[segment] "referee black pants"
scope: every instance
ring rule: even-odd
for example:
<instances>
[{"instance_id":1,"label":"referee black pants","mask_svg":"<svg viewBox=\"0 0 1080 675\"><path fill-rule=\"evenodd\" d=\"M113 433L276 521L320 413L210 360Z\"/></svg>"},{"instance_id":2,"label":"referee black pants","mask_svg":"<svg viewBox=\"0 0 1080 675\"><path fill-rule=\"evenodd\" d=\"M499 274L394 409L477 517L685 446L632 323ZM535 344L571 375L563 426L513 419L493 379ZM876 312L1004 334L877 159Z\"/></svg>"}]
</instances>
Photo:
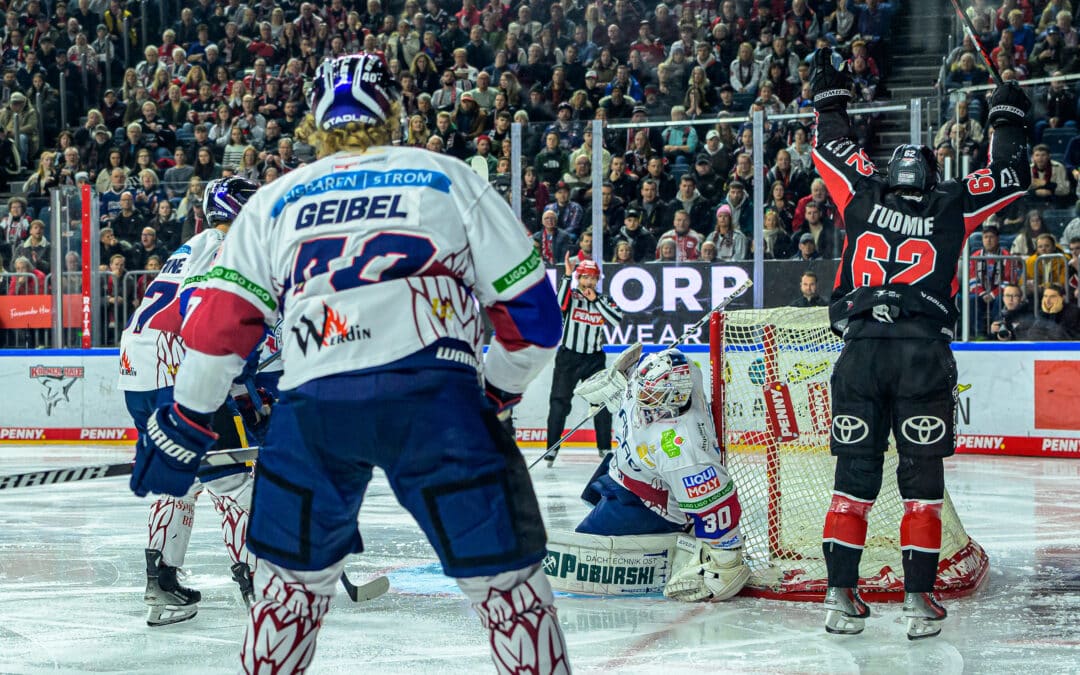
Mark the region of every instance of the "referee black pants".
<instances>
[{"instance_id":1,"label":"referee black pants","mask_svg":"<svg viewBox=\"0 0 1080 675\"><path fill-rule=\"evenodd\" d=\"M547 424L547 443L549 447L561 438L565 427L566 419L571 409L573 390L579 382L604 369L606 364L605 355L602 350L591 354L584 354L561 348L556 356L549 402L549 412ZM605 408L594 417L594 425L598 450L609 451L612 445L611 413Z\"/></svg>"}]
</instances>

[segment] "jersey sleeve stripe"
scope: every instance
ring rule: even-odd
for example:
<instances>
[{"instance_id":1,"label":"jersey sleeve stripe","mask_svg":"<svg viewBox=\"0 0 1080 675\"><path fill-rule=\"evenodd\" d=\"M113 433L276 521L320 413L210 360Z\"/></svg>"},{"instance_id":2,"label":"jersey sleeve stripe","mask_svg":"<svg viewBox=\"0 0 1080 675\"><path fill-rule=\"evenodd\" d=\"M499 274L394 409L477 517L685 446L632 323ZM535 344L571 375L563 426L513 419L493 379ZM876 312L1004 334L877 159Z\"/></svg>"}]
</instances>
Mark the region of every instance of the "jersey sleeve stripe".
<instances>
[{"instance_id":1,"label":"jersey sleeve stripe","mask_svg":"<svg viewBox=\"0 0 1080 675\"><path fill-rule=\"evenodd\" d=\"M532 346L544 348L552 348L558 345L561 337L561 317L556 303L551 302L551 289L545 276L531 287L513 299L494 303L486 311L495 328L495 339L509 351L515 351Z\"/></svg>"},{"instance_id":2,"label":"jersey sleeve stripe","mask_svg":"<svg viewBox=\"0 0 1080 675\"><path fill-rule=\"evenodd\" d=\"M1020 190L1012 194L1007 195L996 201L986 205L979 209L971 213L964 213L964 221L966 234L970 234L987 218L994 213L1003 208L1020 197L1026 194L1026 190Z\"/></svg>"},{"instance_id":3,"label":"jersey sleeve stripe","mask_svg":"<svg viewBox=\"0 0 1080 675\"><path fill-rule=\"evenodd\" d=\"M826 185L829 196L833 199L842 216L853 196L854 190L852 185L839 169L833 166L830 159L815 147L812 151L813 157L817 160L816 164L818 171Z\"/></svg>"},{"instance_id":4,"label":"jersey sleeve stripe","mask_svg":"<svg viewBox=\"0 0 1080 675\"><path fill-rule=\"evenodd\" d=\"M198 290L195 297L199 300L198 308L189 315L182 328L181 335L188 348L212 356L220 356L231 354L246 358L261 341L265 334L264 313L249 301L233 293L219 289L205 288ZM220 317L232 317L233 321L226 323Z\"/></svg>"}]
</instances>

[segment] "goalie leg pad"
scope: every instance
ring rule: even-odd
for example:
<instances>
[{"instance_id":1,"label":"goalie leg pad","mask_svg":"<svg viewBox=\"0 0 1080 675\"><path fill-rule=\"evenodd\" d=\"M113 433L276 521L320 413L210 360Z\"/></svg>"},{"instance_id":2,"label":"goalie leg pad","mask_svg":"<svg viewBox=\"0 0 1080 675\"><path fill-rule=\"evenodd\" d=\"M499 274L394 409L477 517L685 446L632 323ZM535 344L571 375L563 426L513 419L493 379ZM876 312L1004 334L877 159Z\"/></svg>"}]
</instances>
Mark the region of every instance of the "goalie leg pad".
<instances>
[{"instance_id":1,"label":"goalie leg pad","mask_svg":"<svg viewBox=\"0 0 1080 675\"><path fill-rule=\"evenodd\" d=\"M216 510L221 517L221 525L224 544L230 558L234 564L242 563L250 567L254 564L254 558L246 548L247 533L251 498L252 479L249 474L243 473L224 477L205 484Z\"/></svg>"},{"instance_id":2,"label":"goalie leg pad","mask_svg":"<svg viewBox=\"0 0 1080 675\"><path fill-rule=\"evenodd\" d=\"M555 590L571 593L628 596L661 592L676 565L676 535L664 534L609 536L563 531L551 531L549 535L547 554L543 566L544 573Z\"/></svg>"},{"instance_id":3,"label":"goalie leg pad","mask_svg":"<svg viewBox=\"0 0 1080 675\"><path fill-rule=\"evenodd\" d=\"M323 570L313 571L299 571L287 569L265 560L259 561L254 581L262 599L251 607L242 645L241 656L243 673L304 673L310 664L315 652L317 635L344 567L344 558Z\"/></svg>"},{"instance_id":4,"label":"goalie leg pad","mask_svg":"<svg viewBox=\"0 0 1080 675\"><path fill-rule=\"evenodd\" d=\"M514 675L518 673L538 673L558 675L569 675L570 669L564 637L556 615L551 588L539 565L531 565L523 569L505 572L492 576L464 578L458 580L458 584L473 603L484 627L489 630L492 658L499 675Z\"/></svg>"},{"instance_id":5,"label":"goalie leg pad","mask_svg":"<svg viewBox=\"0 0 1080 675\"><path fill-rule=\"evenodd\" d=\"M146 548L161 551L164 564L173 567L179 567L183 564L193 528L195 512L195 494L199 487L197 482L188 494L181 498L164 496L155 501L151 506L148 519L148 543Z\"/></svg>"},{"instance_id":6,"label":"goalie leg pad","mask_svg":"<svg viewBox=\"0 0 1080 675\"><path fill-rule=\"evenodd\" d=\"M731 598L743 589L750 576L750 570L744 560L741 548L727 549L714 548L705 542L684 537L679 537L680 546L697 546L696 554L691 556L686 563L677 569L664 589L665 597L685 602L695 602L712 600L721 601Z\"/></svg>"}]
</instances>

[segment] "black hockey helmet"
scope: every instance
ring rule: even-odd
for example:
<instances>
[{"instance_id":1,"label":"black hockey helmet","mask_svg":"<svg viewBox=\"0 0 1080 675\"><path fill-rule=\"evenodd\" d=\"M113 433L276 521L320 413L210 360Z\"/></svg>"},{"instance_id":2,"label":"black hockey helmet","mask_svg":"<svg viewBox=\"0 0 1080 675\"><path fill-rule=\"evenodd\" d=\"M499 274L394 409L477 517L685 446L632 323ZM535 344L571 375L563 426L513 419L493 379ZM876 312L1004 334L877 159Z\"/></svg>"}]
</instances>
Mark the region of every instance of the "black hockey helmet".
<instances>
[{"instance_id":1,"label":"black hockey helmet","mask_svg":"<svg viewBox=\"0 0 1080 675\"><path fill-rule=\"evenodd\" d=\"M245 178L238 176L212 180L205 188L203 199L203 207L206 219L212 226L221 223L230 223L235 220L243 206L259 188L257 184Z\"/></svg>"},{"instance_id":2,"label":"black hockey helmet","mask_svg":"<svg viewBox=\"0 0 1080 675\"><path fill-rule=\"evenodd\" d=\"M937 164L935 155L928 147L921 145L904 144L896 148L888 164L887 173L889 187L893 189L903 188L922 191L930 189L937 183Z\"/></svg>"}]
</instances>

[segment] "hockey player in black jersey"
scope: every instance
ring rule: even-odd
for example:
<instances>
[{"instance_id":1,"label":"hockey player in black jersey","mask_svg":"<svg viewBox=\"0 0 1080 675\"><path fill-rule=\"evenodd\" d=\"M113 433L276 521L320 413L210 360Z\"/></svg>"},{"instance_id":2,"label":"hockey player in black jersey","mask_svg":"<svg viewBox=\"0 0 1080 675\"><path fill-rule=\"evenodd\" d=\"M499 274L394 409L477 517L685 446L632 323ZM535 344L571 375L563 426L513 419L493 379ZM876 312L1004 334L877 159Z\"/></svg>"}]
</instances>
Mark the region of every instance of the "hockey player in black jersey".
<instances>
[{"instance_id":1,"label":"hockey player in black jersey","mask_svg":"<svg viewBox=\"0 0 1080 675\"><path fill-rule=\"evenodd\" d=\"M1031 102L1014 81L1000 86L991 95L988 123L993 130L988 166L957 181L939 182L934 154L926 146L904 145L897 147L883 176L854 140L846 109L850 97L851 76L833 68L827 47L816 54L812 87L818 126L812 158L846 224L846 238L830 306L830 322L846 343L832 376L832 452L837 458L833 497L824 523L823 547L828 570L826 630L831 633L859 633L871 611L858 595L859 563L866 536L867 518L881 485L884 456L890 431L894 434L899 455L897 478L904 507L900 535L909 639L937 636L947 612L933 597L941 540L941 510L944 493L943 458L954 454L956 365L949 346L956 323L957 260L967 239L986 218L1024 194L1030 182L1025 140Z\"/></svg>"}]
</instances>

